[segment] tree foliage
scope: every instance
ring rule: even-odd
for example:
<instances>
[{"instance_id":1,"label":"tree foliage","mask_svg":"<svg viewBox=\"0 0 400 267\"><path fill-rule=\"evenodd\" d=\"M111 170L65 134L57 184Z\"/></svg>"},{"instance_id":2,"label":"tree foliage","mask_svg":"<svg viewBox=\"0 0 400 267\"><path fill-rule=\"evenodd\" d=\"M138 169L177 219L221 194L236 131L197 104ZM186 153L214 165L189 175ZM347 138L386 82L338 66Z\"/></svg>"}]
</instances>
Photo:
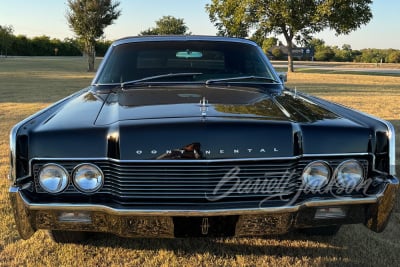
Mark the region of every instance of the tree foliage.
<instances>
[{"instance_id":1,"label":"tree foliage","mask_svg":"<svg viewBox=\"0 0 400 267\"><path fill-rule=\"evenodd\" d=\"M76 39L67 38L63 40L52 38L48 36L40 36L29 38L24 35L10 35L10 44L7 53L10 56L82 56L83 53L81 49L82 47L79 41ZM111 43L111 41L104 40L100 40L96 42L96 54L99 56L104 56L107 50Z\"/></svg>"},{"instance_id":2,"label":"tree foliage","mask_svg":"<svg viewBox=\"0 0 400 267\"><path fill-rule=\"evenodd\" d=\"M11 25L7 25L1 26L0 24L0 56L3 56L7 57L9 48L10 48L12 40L13 28Z\"/></svg>"},{"instance_id":3,"label":"tree foliage","mask_svg":"<svg viewBox=\"0 0 400 267\"><path fill-rule=\"evenodd\" d=\"M400 63L400 51L398 50L390 49L388 52L386 59L386 62L389 63Z\"/></svg>"},{"instance_id":4,"label":"tree foliage","mask_svg":"<svg viewBox=\"0 0 400 267\"><path fill-rule=\"evenodd\" d=\"M156 21L156 27L154 28L150 28L141 32L140 35L189 35L188 28L185 23L183 19L179 18L176 18L172 16L163 16L163 17Z\"/></svg>"},{"instance_id":5,"label":"tree foliage","mask_svg":"<svg viewBox=\"0 0 400 267\"><path fill-rule=\"evenodd\" d=\"M105 28L110 25L120 16L121 12L118 8L120 2L114 2L111 0L68 0L68 4L69 10L66 15L69 25L84 45L84 50L88 56L88 71L94 71L95 50L96 42L99 38L103 36Z\"/></svg>"},{"instance_id":6,"label":"tree foliage","mask_svg":"<svg viewBox=\"0 0 400 267\"><path fill-rule=\"evenodd\" d=\"M292 51L295 41L299 43L306 43L310 40L312 35L328 28L335 31L338 34L347 34L367 23L372 19L372 15L370 7L372 0L243 0L239 1L231 0L212 0L211 4L205 6L210 18L218 30L219 34L243 37L247 37L250 29L255 29L269 34L274 33L274 34L283 35L287 43L289 57L288 58L288 71L293 72Z\"/></svg>"},{"instance_id":7,"label":"tree foliage","mask_svg":"<svg viewBox=\"0 0 400 267\"><path fill-rule=\"evenodd\" d=\"M239 37L243 38L248 37L248 33L251 27L251 25L254 21L251 19L252 13L255 11L249 9L254 7L248 0L243 1L231 0L212 0L212 3L206 5L206 11L208 12L210 20L214 23L218 31L217 35L222 36L226 36Z\"/></svg>"},{"instance_id":8,"label":"tree foliage","mask_svg":"<svg viewBox=\"0 0 400 267\"><path fill-rule=\"evenodd\" d=\"M261 47L262 47L263 51L266 52L270 49L278 44L278 39L275 37L272 37L268 38L264 39L264 40Z\"/></svg>"}]
</instances>

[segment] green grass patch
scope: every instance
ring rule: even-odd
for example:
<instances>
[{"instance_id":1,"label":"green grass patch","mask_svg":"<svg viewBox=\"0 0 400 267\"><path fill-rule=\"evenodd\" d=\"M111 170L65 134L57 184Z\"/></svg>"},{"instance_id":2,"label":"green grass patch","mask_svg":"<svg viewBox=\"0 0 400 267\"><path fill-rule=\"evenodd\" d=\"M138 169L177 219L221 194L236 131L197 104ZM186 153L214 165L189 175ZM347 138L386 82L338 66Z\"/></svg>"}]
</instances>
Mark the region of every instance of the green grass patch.
<instances>
[{"instance_id":1,"label":"green grass patch","mask_svg":"<svg viewBox=\"0 0 400 267\"><path fill-rule=\"evenodd\" d=\"M294 61L294 71L297 73L303 73L326 74L355 75L378 76L396 77L400 77L400 74L395 71L400 69L400 64L383 64L359 63L351 63L329 62L318 62L300 61L302 62ZM287 66L283 67L282 65L288 62L276 61L271 62L278 67L274 68L279 72L287 72ZM375 69L376 71L372 70Z\"/></svg>"},{"instance_id":2,"label":"green grass patch","mask_svg":"<svg viewBox=\"0 0 400 267\"><path fill-rule=\"evenodd\" d=\"M346 70L320 69L299 68L298 67L297 69L296 67L295 72L306 73L325 74L338 74L345 75L349 74L354 75L376 76L385 76L400 77L400 73L390 73L367 71L369 72L363 71L359 71L351 70L346 71Z\"/></svg>"},{"instance_id":3,"label":"green grass patch","mask_svg":"<svg viewBox=\"0 0 400 267\"><path fill-rule=\"evenodd\" d=\"M92 79L94 74L85 71L86 63L85 58L81 57L13 57L0 59L0 70L1 92L0 102L14 102L21 103L44 102L53 102L60 98L60 96L65 96L89 85Z\"/></svg>"}]
</instances>

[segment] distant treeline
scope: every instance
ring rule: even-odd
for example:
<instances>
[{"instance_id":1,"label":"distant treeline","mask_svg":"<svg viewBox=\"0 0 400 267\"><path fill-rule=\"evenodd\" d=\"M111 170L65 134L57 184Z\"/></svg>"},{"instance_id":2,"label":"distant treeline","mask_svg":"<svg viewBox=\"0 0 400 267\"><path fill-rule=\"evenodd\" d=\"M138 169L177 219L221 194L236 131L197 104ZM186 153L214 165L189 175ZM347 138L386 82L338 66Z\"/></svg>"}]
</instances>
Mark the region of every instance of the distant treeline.
<instances>
[{"instance_id":1,"label":"distant treeline","mask_svg":"<svg viewBox=\"0 0 400 267\"><path fill-rule=\"evenodd\" d=\"M47 36L42 36L30 38L23 35L15 36L11 34L3 38L0 34L0 55L3 56L82 56L83 54L82 50L83 46L77 39L71 39L69 38L62 40L51 38ZM111 41L98 41L96 45L96 56L103 56L111 43Z\"/></svg>"},{"instance_id":2,"label":"distant treeline","mask_svg":"<svg viewBox=\"0 0 400 267\"><path fill-rule=\"evenodd\" d=\"M14 36L11 30L5 32L5 28L0 26L0 56L83 56L83 45L76 39L68 38L61 40L44 36L29 38L23 35ZM322 61L354 62L375 63L400 63L400 50L394 49L371 49L353 50L351 46L346 44L341 47L335 46L327 46L324 41L320 39L312 39L307 46L313 49L314 53L313 58L293 58L296 59ZM273 60L287 59L286 49L281 43L280 46L272 46L277 42L277 38L271 38L270 42L266 39L264 43L258 42ZM103 56L112 42L112 41L101 40L96 43L96 56Z\"/></svg>"},{"instance_id":3,"label":"distant treeline","mask_svg":"<svg viewBox=\"0 0 400 267\"><path fill-rule=\"evenodd\" d=\"M333 62L349 62L372 63L400 63L400 50L392 49L368 49L356 50L345 48L340 48L336 46L327 46L322 48L315 48L314 57L309 56L305 57L294 55L294 60L318 61ZM279 47L275 47L268 52L269 57L274 60L287 60L287 55Z\"/></svg>"},{"instance_id":4,"label":"distant treeline","mask_svg":"<svg viewBox=\"0 0 400 267\"><path fill-rule=\"evenodd\" d=\"M341 47L335 46L331 46L325 45L322 40L314 39L312 44L315 50L314 60L319 61L327 61L350 62L377 63L400 63L400 50L394 49L373 49L369 48L367 49L355 50L351 48L351 46L346 44Z\"/></svg>"},{"instance_id":5,"label":"distant treeline","mask_svg":"<svg viewBox=\"0 0 400 267\"><path fill-rule=\"evenodd\" d=\"M358 50L352 49L350 45L346 44L342 45L342 47L326 45L323 40L314 38L308 43L305 46L313 51L313 57L294 56L294 60L308 60L321 61L344 62L380 63L400 63L400 50L396 49L372 49L370 48ZM271 42L264 42L263 49L268 53L269 57L276 60L283 59L287 59L287 48L281 44L277 46L266 46L265 44L273 43L278 39L274 38Z\"/></svg>"}]
</instances>

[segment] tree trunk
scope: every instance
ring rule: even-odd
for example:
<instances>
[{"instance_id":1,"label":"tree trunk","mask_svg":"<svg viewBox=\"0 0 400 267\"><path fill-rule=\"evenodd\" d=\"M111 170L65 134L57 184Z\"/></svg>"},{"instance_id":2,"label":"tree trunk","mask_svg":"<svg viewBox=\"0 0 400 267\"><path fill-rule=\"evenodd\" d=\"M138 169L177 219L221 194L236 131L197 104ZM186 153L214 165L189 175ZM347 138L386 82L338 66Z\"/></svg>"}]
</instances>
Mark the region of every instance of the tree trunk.
<instances>
[{"instance_id":1,"label":"tree trunk","mask_svg":"<svg viewBox=\"0 0 400 267\"><path fill-rule=\"evenodd\" d=\"M293 59L293 52L292 54L293 48L293 40L294 34L288 29L285 28L287 27L282 27L283 34L285 38L287 43L288 55L288 72L294 72Z\"/></svg>"},{"instance_id":2,"label":"tree trunk","mask_svg":"<svg viewBox=\"0 0 400 267\"><path fill-rule=\"evenodd\" d=\"M293 57L293 52L292 54L293 49L291 40L289 41L287 41L288 49L288 72L294 72Z\"/></svg>"},{"instance_id":3,"label":"tree trunk","mask_svg":"<svg viewBox=\"0 0 400 267\"><path fill-rule=\"evenodd\" d=\"M89 42L85 45L87 46L86 48L88 63L88 72L94 72L95 70L95 43L93 42Z\"/></svg>"},{"instance_id":4,"label":"tree trunk","mask_svg":"<svg viewBox=\"0 0 400 267\"><path fill-rule=\"evenodd\" d=\"M94 64L95 58L95 57L94 53L92 53L88 55L88 72L94 72L95 70Z\"/></svg>"}]
</instances>

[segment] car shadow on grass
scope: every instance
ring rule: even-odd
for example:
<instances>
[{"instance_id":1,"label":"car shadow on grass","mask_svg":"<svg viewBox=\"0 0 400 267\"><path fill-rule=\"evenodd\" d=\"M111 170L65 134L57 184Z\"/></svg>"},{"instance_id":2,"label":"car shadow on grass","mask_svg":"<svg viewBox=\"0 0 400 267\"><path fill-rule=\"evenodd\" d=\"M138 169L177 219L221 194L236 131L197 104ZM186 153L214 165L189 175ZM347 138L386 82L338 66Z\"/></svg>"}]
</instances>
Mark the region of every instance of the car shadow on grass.
<instances>
[{"instance_id":1,"label":"car shadow on grass","mask_svg":"<svg viewBox=\"0 0 400 267\"><path fill-rule=\"evenodd\" d=\"M250 237L236 238L232 237L226 238L181 238L167 239L163 238L159 239L151 238L128 238L120 237L109 234L97 234L85 242L85 245L92 245L97 247L118 248L122 248L132 250L152 250L156 251L161 250L173 251L177 255L204 254L210 254L217 257L234 257L238 255L267 256L267 255L274 256L278 255L283 256L302 257L306 256L319 257L326 257L330 255L341 254L342 247L331 244L334 237L308 236L304 234L295 232L278 236L270 236L254 238ZM321 246L311 245L311 243L319 244L324 243L325 245Z\"/></svg>"},{"instance_id":2,"label":"car shadow on grass","mask_svg":"<svg viewBox=\"0 0 400 267\"><path fill-rule=\"evenodd\" d=\"M192 238L158 239L126 238L105 234L98 234L94 237L86 241L84 245L94 246L107 249L130 250L147 253L156 254L160 251L170 252L178 258L185 258L208 257L234 261L240 257L247 262L264 262L278 261L284 258L292 262L317 263L324 266L390 266L399 260L397 255L392 248L393 244L387 242L385 236L373 233L361 224L343 226L337 235L331 237L321 236L310 236L296 232L278 236L270 236L254 238ZM385 255L384 259L375 255Z\"/></svg>"},{"instance_id":3,"label":"car shadow on grass","mask_svg":"<svg viewBox=\"0 0 400 267\"><path fill-rule=\"evenodd\" d=\"M174 255L175 258L187 260L194 259L216 259L227 262L235 263L239 258L251 266L261 262L292 262L299 267L299 262L316 264L326 266L359 266L373 262L374 264L375 260L366 258L356 257L353 253L353 249L357 244L349 244L345 243L341 234L333 237L323 237L309 236L295 232L293 233L277 236L268 236L261 238L188 238L166 239L129 239L105 234L98 235L94 238L87 241L84 245L94 246L107 249L137 251L137 253L144 253L156 255L161 251ZM361 224L356 227L363 227Z\"/></svg>"}]
</instances>

